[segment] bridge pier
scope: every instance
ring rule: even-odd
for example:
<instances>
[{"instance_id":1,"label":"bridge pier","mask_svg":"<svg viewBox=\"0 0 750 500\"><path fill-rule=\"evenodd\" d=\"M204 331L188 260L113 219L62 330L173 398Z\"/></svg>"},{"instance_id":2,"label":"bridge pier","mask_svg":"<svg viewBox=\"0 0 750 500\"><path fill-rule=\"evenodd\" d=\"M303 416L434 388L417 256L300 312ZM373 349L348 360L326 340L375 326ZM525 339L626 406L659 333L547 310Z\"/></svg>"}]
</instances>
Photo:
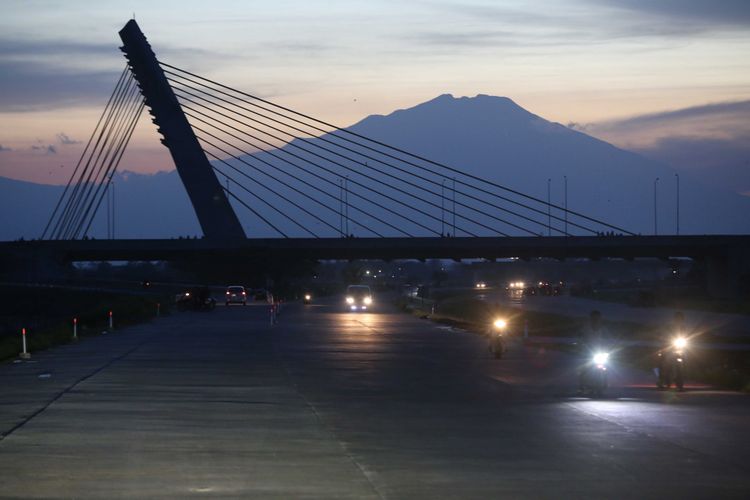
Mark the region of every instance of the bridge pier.
<instances>
[{"instance_id":1,"label":"bridge pier","mask_svg":"<svg viewBox=\"0 0 750 500\"><path fill-rule=\"evenodd\" d=\"M750 257L746 248L738 247L729 247L723 255L711 256L706 257L706 290L711 297L722 299L738 299L748 287L745 283L750 276Z\"/></svg>"}]
</instances>

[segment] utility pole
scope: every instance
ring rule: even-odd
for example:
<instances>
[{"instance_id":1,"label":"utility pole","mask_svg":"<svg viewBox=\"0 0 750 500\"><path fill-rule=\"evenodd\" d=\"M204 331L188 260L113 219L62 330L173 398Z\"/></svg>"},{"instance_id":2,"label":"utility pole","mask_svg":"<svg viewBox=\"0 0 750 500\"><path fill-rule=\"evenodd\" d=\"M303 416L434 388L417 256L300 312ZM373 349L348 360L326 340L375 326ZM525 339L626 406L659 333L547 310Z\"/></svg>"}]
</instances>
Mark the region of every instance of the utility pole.
<instances>
[{"instance_id":1,"label":"utility pole","mask_svg":"<svg viewBox=\"0 0 750 500\"><path fill-rule=\"evenodd\" d=\"M346 215L345 219L346 223L346 229L348 234L350 230L349 223L350 225L349 214L349 208L348 197L349 193L348 188L348 184L349 176L347 175L345 179L345 205Z\"/></svg>"},{"instance_id":2,"label":"utility pole","mask_svg":"<svg viewBox=\"0 0 750 500\"><path fill-rule=\"evenodd\" d=\"M680 181L679 174L675 172L676 184L676 235L680 235Z\"/></svg>"},{"instance_id":3,"label":"utility pole","mask_svg":"<svg viewBox=\"0 0 750 500\"><path fill-rule=\"evenodd\" d=\"M111 200L111 180L107 180L106 197L106 239L111 239L111 217L112 213Z\"/></svg>"},{"instance_id":4,"label":"utility pole","mask_svg":"<svg viewBox=\"0 0 750 500\"><path fill-rule=\"evenodd\" d=\"M659 177L656 177L654 181L654 235L658 235L658 228L657 207L657 186L659 179L660 181Z\"/></svg>"},{"instance_id":5,"label":"utility pole","mask_svg":"<svg viewBox=\"0 0 750 500\"><path fill-rule=\"evenodd\" d=\"M456 180L454 176L452 186L453 190L452 199L452 203L453 215L452 220L453 232L452 234L454 238L456 235Z\"/></svg>"},{"instance_id":6,"label":"utility pole","mask_svg":"<svg viewBox=\"0 0 750 500\"><path fill-rule=\"evenodd\" d=\"M443 179L441 185L441 237L446 235L445 234L444 212L445 210L444 206L445 202L445 193L444 195L445 185L446 179Z\"/></svg>"},{"instance_id":7,"label":"utility pole","mask_svg":"<svg viewBox=\"0 0 750 500\"><path fill-rule=\"evenodd\" d=\"M340 188L340 194L339 198L340 204L340 234L344 237L348 236L345 231L344 220L344 215L343 194L344 190L343 185L343 179L339 178L338 180Z\"/></svg>"},{"instance_id":8,"label":"utility pole","mask_svg":"<svg viewBox=\"0 0 750 500\"><path fill-rule=\"evenodd\" d=\"M564 225L565 223L564 230L565 236L568 236L568 186L567 177L568 176L564 175L564 207L565 211L564 218Z\"/></svg>"},{"instance_id":9,"label":"utility pole","mask_svg":"<svg viewBox=\"0 0 750 500\"><path fill-rule=\"evenodd\" d=\"M547 198L548 218L548 236L551 236L551 178L548 178L547 185Z\"/></svg>"},{"instance_id":10,"label":"utility pole","mask_svg":"<svg viewBox=\"0 0 750 500\"><path fill-rule=\"evenodd\" d=\"M112 197L112 217L111 215L112 223L112 228L111 239L115 239L115 200L116 200L115 193L115 182L110 180L111 189Z\"/></svg>"}]
</instances>

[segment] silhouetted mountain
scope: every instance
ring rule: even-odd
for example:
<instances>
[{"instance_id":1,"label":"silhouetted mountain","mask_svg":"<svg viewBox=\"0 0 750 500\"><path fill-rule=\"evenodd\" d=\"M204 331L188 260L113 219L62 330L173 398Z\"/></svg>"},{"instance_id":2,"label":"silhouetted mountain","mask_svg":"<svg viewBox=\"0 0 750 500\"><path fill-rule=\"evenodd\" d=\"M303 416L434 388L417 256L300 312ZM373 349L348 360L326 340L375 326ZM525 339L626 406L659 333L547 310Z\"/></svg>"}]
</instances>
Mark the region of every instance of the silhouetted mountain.
<instances>
[{"instance_id":1,"label":"silhouetted mountain","mask_svg":"<svg viewBox=\"0 0 750 500\"><path fill-rule=\"evenodd\" d=\"M386 116L372 115L349 128L353 131L545 200L547 196L547 181L551 178L552 202L563 205L563 175L568 177L568 207L638 233L651 234L654 228L654 180L658 177L658 222L660 234L675 232L676 188L675 170L528 112L507 98L481 95L472 98L443 95L427 102ZM306 227L321 235L334 236L341 220L321 203L339 209L339 180L347 174L340 165L347 165L360 173L374 176L372 181L350 172L350 202L358 204L358 196L376 188L393 194L394 200L383 202L397 212L414 200L403 193L393 193L381 184L384 178L371 170L372 164L362 165L339 159L340 166L299 150L299 146L315 152L314 144L325 145L319 138L306 143L296 140L283 149L297 155L298 169L282 163L270 153L285 155L279 151L258 154L267 164L254 162L260 170L253 171L241 163L234 162L259 183L246 183L267 205L250 196L242 197L272 222L293 236L308 236L299 226ZM200 234L199 226L176 172L151 175L118 174L116 178L117 236L123 238L150 238ZM750 199L695 182L685 174L680 177L681 233L750 233ZM39 237L63 188L0 178L0 208L3 214L0 239ZM287 171L326 191L307 198L288 187L271 183L267 174L278 176L279 172L268 165ZM278 236L242 206L232 202L250 237ZM451 172L427 175L439 184L446 179L446 196L450 199ZM93 235L101 238L106 232L103 209L98 217ZM303 213L289 204L294 202L320 215L325 224ZM269 204L294 215L291 222L274 213ZM354 220L375 210L361 202L362 213L350 212ZM361 237L368 234L353 223L350 231ZM395 232L378 223L372 226L391 236ZM273 186L280 198L264 190L261 184ZM306 191L310 190L284 176L287 181ZM383 219L400 226L395 218L386 215ZM229 185L233 193L243 193L237 186ZM413 234L430 234L416 227ZM326 174L314 162L330 171ZM510 229L509 234L524 234ZM544 232L538 225L533 231Z\"/></svg>"},{"instance_id":2,"label":"silhouetted mountain","mask_svg":"<svg viewBox=\"0 0 750 500\"><path fill-rule=\"evenodd\" d=\"M117 173L114 179L115 187L116 237L121 238L159 238L176 236L201 235L200 229L188 198L176 171L151 175L136 174L131 172ZM3 219L0 228L0 239L6 240L22 238L29 239L40 237L63 190L62 186L44 185L14 180L0 177L0 210ZM93 225L91 234L98 238L106 236L106 200L99 211Z\"/></svg>"},{"instance_id":3,"label":"silhouetted mountain","mask_svg":"<svg viewBox=\"0 0 750 500\"><path fill-rule=\"evenodd\" d=\"M352 126L351 130L455 167L542 199L547 200L547 180L551 179L552 202L562 206L564 194L564 175L568 180L568 208L644 234L652 234L654 229L654 179L660 177L657 185L658 225L660 234L676 232L676 171L663 164L645 158L559 124L550 122L523 109L508 98L479 95L472 98L444 95L409 109L397 111L387 116L371 116ZM750 233L750 198L700 184L685 174L680 174L680 233Z\"/></svg>"}]
</instances>

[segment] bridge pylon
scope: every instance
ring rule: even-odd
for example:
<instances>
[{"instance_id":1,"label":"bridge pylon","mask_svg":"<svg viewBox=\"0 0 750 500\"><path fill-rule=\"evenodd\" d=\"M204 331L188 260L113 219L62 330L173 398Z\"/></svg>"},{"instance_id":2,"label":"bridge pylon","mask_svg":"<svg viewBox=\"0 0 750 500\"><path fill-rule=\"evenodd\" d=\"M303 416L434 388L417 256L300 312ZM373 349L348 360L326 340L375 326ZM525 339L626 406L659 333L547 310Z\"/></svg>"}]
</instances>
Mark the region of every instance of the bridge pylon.
<instances>
[{"instance_id":1,"label":"bridge pylon","mask_svg":"<svg viewBox=\"0 0 750 500\"><path fill-rule=\"evenodd\" d=\"M163 137L161 141L169 150L181 179L193 206L205 237L212 239L241 239L246 237L244 231L223 190L202 148L157 60L155 55L135 20L130 20L119 33L123 46L123 51L159 132Z\"/></svg>"}]
</instances>

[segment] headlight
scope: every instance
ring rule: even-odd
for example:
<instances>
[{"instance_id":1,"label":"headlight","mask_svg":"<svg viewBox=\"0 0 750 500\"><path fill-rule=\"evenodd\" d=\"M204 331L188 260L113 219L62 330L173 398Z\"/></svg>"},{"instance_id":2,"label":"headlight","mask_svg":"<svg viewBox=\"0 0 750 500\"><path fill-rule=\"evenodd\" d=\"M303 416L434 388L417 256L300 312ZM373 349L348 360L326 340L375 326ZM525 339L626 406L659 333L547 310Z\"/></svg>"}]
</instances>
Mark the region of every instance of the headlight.
<instances>
[{"instance_id":1,"label":"headlight","mask_svg":"<svg viewBox=\"0 0 750 500\"><path fill-rule=\"evenodd\" d=\"M350 296L346 297L346 302L349 304L353 304L354 302L354 298Z\"/></svg>"},{"instance_id":2,"label":"headlight","mask_svg":"<svg viewBox=\"0 0 750 500\"><path fill-rule=\"evenodd\" d=\"M681 337L674 339L673 344L675 348L680 349L684 349L687 345L687 339L682 337Z\"/></svg>"},{"instance_id":3,"label":"headlight","mask_svg":"<svg viewBox=\"0 0 750 500\"><path fill-rule=\"evenodd\" d=\"M365 297L363 301L365 305L370 305L372 302L372 298L368 296L369 297Z\"/></svg>"},{"instance_id":4,"label":"headlight","mask_svg":"<svg viewBox=\"0 0 750 500\"><path fill-rule=\"evenodd\" d=\"M603 365L607 363L609 357L609 353L596 353L593 358L593 362L598 365Z\"/></svg>"},{"instance_id":5,"label":"headlight","mask_svg":"<svg viewBox=\"0 0 750 500\"><path fill-rule=\"evenodd\" d=\"M496 319L493 324L496 329L502 329L506 328L507 324L507 322L503 319Z\"/></svg>"},{"instance_id":6,"label":"headlight","mask_svg":"<svg viewBox=\"0 0 750 500\"><path fill-rule=\"evenodd\" d=\"M311 300L311 296L310 294L306 294L304 297L307 301Z\"/></svg>"}]
</instances>

